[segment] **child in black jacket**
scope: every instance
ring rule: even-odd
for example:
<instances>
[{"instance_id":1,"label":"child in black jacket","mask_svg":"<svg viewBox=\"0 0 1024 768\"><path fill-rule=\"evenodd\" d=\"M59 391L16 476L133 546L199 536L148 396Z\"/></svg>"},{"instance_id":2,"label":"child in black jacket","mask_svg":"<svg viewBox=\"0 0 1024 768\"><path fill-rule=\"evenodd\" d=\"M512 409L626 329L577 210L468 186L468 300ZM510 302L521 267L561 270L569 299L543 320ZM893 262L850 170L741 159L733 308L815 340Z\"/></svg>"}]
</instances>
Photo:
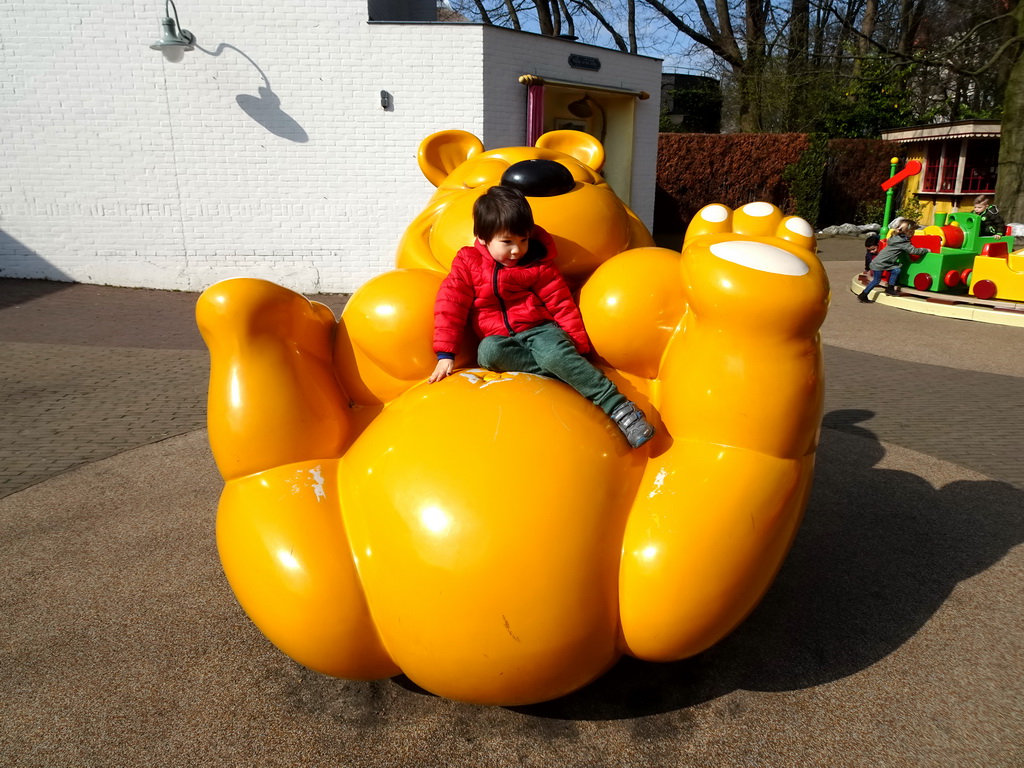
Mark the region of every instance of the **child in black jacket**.
<instances>
[{"instance_id":1,"label":"child in black jacket","mask_svg":"<svg viewBox=\"0 0 1024 768\"><path fill-rule=\"evenodd\" d=\"M1005 235L1006 225L995 205L991 204L991 198L985 195L980 195L975 198L973 212L981 216L980 234L985 237L1001 237Z\"/></svg>"},{"instance_id":2,"label":"child in black jacket","mask_svg":"<svg viewBox=\"0 0 1024 768\"><path fill-rule=\"evenodd\" d=\"M865 264L864 268L865 272L870 271L870 263L878 253L880 240L878 233L869 233L865 240Z\"/></svg>"}]
</instances>

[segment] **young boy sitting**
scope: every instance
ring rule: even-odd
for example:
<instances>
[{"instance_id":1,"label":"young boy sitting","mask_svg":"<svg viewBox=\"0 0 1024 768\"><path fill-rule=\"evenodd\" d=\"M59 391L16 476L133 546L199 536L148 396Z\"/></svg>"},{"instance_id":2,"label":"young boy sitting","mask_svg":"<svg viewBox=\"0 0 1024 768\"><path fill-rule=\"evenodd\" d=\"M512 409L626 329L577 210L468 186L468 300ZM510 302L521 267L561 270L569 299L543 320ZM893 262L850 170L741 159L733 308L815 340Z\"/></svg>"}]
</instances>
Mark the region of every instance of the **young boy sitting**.
<instances>
[{"instance_id":1,"label":"young boy sitting","mask_svg":"<svg viewBox=\"0 0 1024 768\"><path fill-rule=\"evenodd\" d=\"M986 195L978 195L974 201L973 212L981 217L980 235L988 237L1003 237L1006 233L1006 225L995 205L992 204L991 198Z\"/></svg>"},{"instance_id":2,"label":"young boy sitting","mask_svg":"<svg viewBox=\"0 0 1024 768\"><path fill-rule=\"evenodd\" d=\"M431 384L450 376L467 317L480 340L477 352L478 365L499 372L517 371L555 377L570 385L608 414L634 449L652 438L654 429L640 409L619 392L614 383L583 357L591 348L579 310L554 262L556 245L548 233L534 223L532 211L526 198L515 188L496 186L488 190L473 206L475 244L460 249L439 290L435 306L434 350L439 361L428 380Z\"/></svg>"}]
</instances>

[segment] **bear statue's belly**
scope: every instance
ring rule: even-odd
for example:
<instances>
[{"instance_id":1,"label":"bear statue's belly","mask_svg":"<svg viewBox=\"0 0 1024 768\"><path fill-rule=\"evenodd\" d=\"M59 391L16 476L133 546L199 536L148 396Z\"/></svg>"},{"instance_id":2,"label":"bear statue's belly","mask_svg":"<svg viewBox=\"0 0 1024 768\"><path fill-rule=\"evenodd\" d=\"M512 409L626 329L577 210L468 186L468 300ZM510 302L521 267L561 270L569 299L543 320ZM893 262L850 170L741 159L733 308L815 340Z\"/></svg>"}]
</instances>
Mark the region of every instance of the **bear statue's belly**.
<instances>
[{"instance_id":1,"label":"bear statue's belly","mask_svg":"<svg viewBox=\"0 0 1024 768\"><path fill-rule=\"evenodd\" d=\"M365 430L341 461L339 477L344 519L373 618L389 654L409 678L426 689L449 698L480 703L516 704L557 697L588 683L618 659L618 575L623 527L643 466L604 413L561 382L525 374L493 374L478 370L458 372L440 383L415 387L397 399Z\"/></svg>"}]
</instances>

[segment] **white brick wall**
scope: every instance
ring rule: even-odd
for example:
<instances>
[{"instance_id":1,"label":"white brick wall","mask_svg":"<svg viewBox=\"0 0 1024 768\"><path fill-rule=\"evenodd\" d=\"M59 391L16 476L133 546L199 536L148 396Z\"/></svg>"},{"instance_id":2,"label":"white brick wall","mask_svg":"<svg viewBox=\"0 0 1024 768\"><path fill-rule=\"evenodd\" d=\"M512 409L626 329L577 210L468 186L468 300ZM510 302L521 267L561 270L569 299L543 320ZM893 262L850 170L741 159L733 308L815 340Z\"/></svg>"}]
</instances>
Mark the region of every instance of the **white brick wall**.
<instances>
[{"instance_id":1,"label":"white brick wall","mask_svg":"<svg viewBox=\"0 0 1024 768\"><path fill-rule=\"evenodd\" d=\"M350 291L393 265L397 239L434 190L415 166L420 139L437 129L460 128L480 136L488 148L524 142L525 90L514 78L525 71L570 80L566 56L573 50L602 58L602 72L587 74L586 82L657 91L661 62L478 25L367 24L365 2L321 0L203 4L188 0L177 2L182 26L196 34L198 48L173 65L147 46L157 38L164 3L99 0L85 5L66 0L7 1L0 55L0 276L199 291L218 279L238 275L263 276L301 291ZM653 99L638 105L633 207L650 226L653 209L658 107ZM380 90L389 91L394 105L386 111L380 107Z\"/></svg>"}]
</instances>

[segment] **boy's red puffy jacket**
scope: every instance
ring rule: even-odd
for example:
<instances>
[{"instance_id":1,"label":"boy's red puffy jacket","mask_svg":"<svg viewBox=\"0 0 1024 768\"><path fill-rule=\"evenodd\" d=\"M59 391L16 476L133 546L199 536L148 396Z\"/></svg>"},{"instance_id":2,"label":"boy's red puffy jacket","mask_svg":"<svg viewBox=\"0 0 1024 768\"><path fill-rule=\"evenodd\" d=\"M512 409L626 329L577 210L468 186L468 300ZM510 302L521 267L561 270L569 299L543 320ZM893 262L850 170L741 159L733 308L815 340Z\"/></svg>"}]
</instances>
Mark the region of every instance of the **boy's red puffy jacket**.
<instances>
[{"instance_id":1,"label":"boy's red puffy jacket","mask_svg":"<svg viewBox=\"0 0 1024 768\"><path fill-rule=\"evenodd\" d=\"M590 346L580 313L564 280L554 264L555 246L552 237L539 226L534 229L527 252L515 266L502 266L492 258L482 241L460 249L453 262L450 272L439 289L435 305L434 352L455 355L468 318L478 338L496 335L509 336L547 322L555 322L567 333L581 354L589 352Z\"/></svg>"}]
</instances>

